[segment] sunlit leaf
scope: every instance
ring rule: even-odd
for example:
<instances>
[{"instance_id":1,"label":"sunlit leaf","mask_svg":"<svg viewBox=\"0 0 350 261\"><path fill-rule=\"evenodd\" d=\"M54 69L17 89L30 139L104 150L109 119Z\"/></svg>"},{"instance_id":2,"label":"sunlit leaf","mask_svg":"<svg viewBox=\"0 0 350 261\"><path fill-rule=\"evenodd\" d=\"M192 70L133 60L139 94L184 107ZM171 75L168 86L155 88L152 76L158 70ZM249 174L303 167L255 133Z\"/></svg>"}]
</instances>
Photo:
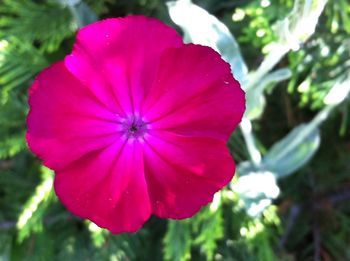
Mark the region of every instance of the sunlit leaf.
<instances>
[{"instance_id":1,"label":"sunlit leaf","mask_svg":"<svg viewBox=\"0 0 350 261\"><path fill-rule=\"evenodd\" d=\"M262 164L264 168L276 173L278 178L288 175L296 171L306 164L313 156L317 150L320 144L320 133L317 125L312 128L306 124L302 124L295 128L284 138L276 143L272 147L268 152L263 159Z\"/></svg>"},{"instance_id":2,"label":"sunlit leaf","mask_svg":"<svg viewBox=\"0 0 350 261\"><path fill-rule=\"evenodd\" d=\"M251 88L247 90L246 95L246 102L247 108L244 116L251 120L255 119L260 117L264 110L266 101L265 100L264 92L267 87L287 79L291 77L291 70L286 68L282 69L279 69L271 73L267 74L255 88Z\"/></svg>"},{"instance_id":3,"label":"sunlit leaf","mask_svg":"<svg viewBox=\"0 0 350 261\"><path fill-rule=\"evenodd\" d=\"M276 174L262 169L248 161L239 164L238 171L240 176L238 180L231 184L232 190L239 194L239 198L243 203L244 208L249 216L255 217L259 216L266 208L272 204L272 200L277 198L279 196L280 190L277 184L276 178Z\"/></svg>"},{"instance_id":4,"label":"sunlit leaf","mask_svg":"<svg viewBox=\"0 0 350 261\"><path fill-rule=\"evenodd\" d=\"M42 4L35 1L30 1L18 0L14 1L10 0L5 0L1 7L0 12L3 12L0 17L0 38L16 37L25 42L32 42L36 41L39 43L40 49L50 52L57 50L64 39L72 35L76 29L76 25L73 20L72 16L67 8L54 1L47 1L47 4Z\"/></svg>"},{"instance_id":5,"label":"sunlit leaf","mask_svg":"<svg viewBox=\"0 0 350 261\"><path fill-rule=\"evenodd\" d=\"M219 240L223 238L224 234L224 228L222 212L222 208L219 206L212 207L216 203L212 203L210 207L204 209L193 218L194 231L197 235L194 241L194 245L199 246L202 253L206 256L206 260L213 260L218 243ZM220 200L220 195L219 193L214 196Z\"/></svg>"},{"instance_id":6,"label":"sunlit leaf","mask_svg":"<svg viewBox=\"0 0 350 261\"><path fill-rule=\"evenodd\" d=\"M279 37L279 42L287 45L293 50L298 50L301 43L306 41L314 32L320 16L328 0L296 0L292 11L286 18L281 21L277 23L275 28L277 33Z\"/></svg>"},{"instance_id":7,"label":"sunlit leaf","mask_svg":"<svg viewBox=\"0 0 350 261\"><path fill-rule=\"evenodd\" d=\"M350 74L349 72L346 79L339 79L334 85L324 99L324 103L328 105L336 105L342 102L348 95L350 91Z\"/></svg>"},{"instance_id":8,"label":"sunlit leaf","mask_svg":"<svg viewBox=\"0 0 350 261\"><path fill-rule=\"evenodd\" d=\"M243 85L246 81L247 67L243 59L237 42L227 27L214 16L210 14L205 10L194 4L188 0L179 0L179 1L168 2L168 9L171 17L174 22L181 27L184 32L184 36L186 41L211 47L220 53L224 59L230 64L234 75Z\"/></svg>"},{"instance_id":9,"label":"sunlit leaf","mask_svg":"<svg viewBox=\"0 0 350 261\"><path fill-rule=\"evenodd\" d=\"M97 21L98 19L97 15L96 14L84 1L78 0L57 0L60 2L64 5L67 5L74 17L77 27L80 28L89 24Z\"/></svg>"},{"instance_id":10,"label":"sunlit leaf","mask_svg":"<svg viewBox=\"0 0 350 261\"><path fill-rule=\"evenodd\" d=\"M42 166L41 170L42 178L42 182L36 187L35 191L26 203L22 211L19 216L17 221L18 237L18 241L21 242L27 237L34 231L38 231L42 230L42 225L43 221L42 218L45 210L48 205L49 199L52 194L53 180L53 175L52 171Z\"/></svg>"}]
</instances>

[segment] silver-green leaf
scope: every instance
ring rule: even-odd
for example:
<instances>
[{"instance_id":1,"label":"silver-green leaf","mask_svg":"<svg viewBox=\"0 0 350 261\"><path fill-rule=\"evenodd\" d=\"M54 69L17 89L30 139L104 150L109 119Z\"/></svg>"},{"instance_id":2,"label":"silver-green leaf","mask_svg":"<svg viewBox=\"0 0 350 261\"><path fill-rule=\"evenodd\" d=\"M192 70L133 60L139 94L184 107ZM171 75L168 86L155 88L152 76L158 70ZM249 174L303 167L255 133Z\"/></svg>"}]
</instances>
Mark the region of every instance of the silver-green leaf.
<instances>
[{"instance_id":1,"label":"silver-green leaf","mask_svg":"<svg viewBox=\"0 0 350 261\"><path fill-rule=\"evenodd\" d=\"M219 52L222 56L224 60L228 62L231 66L232 71L236 79L243 85L246 81L247 67L243 59L237 42L227 27L214 16L209 13L205 10L194 4L188 0L180 0L167 3L170 16L173 21L178 25L179 25L184 32L184 37L185 41L197 44L208 46Z\"/></svg>"},{"instance_id":2,"label":"silver-green leaf","mask_svg":"<svg viewBox=\"0 0 350 261\"><path fill-rule=\"evenodd\" d=\"M296 171L306 164L313 156L317 150L320 144L320 132L318 127L310 128L310 124L301 124L295 128L284 138L275 144L263 158L262 163L263 168L277 174L278 179L279 178L286 176Z\"/></svg>"}]
</instances>

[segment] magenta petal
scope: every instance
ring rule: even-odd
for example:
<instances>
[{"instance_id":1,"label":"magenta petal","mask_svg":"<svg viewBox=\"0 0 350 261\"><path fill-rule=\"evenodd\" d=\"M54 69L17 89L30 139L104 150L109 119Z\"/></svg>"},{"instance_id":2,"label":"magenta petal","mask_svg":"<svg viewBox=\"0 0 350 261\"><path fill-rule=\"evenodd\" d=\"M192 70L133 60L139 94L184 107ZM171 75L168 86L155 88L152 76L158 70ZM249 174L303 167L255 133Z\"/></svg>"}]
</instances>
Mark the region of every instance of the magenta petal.
<instances>
[{"instance_id":1,"label":"magenta petal","mask_svg":"<svg viewBox=\"0 0 350 261\"><path fill-rule=\"evenodd\" d=\"M93 90L97 90L98 94L105 103L109 103L108 99L113 97L126 114L139 111L143 97L145 96L153 81L157 70L160 56L165 49L171 47L177 47L182 45L182 39L174 30L155 19L139 16L132 16L130 17L104 20L88 26L80 30L72 54L66 57L65 62L69 70L80 79L88 84Z\"/></svg>"},{"instance_id":2,"label":"magenta petal","mask_svg":"<svg viewBox=\"0 0 350 261\"><path fill-rule=\"evenodd\" d=\"M219 190L231 180L235 171L235 165L226 146L225 142L208 138L203 138L185 137L167 132L153 132L148 138L144 147L145 155L145 166L146 178L149 190L153 213L160 217L179 219L190 217L198 211L203 206L210 202L215 192Z\"/></svg>"},{"instance_id":3,"label":"magenta petal","mask_svg":"<svg viewBox=\"0 0 350 261\"><path fill-rule=\"evenodd\" d=\"M30 149L44 160L45 165L55 169L60 169L87 153L94 150L102 148L112 143L117 139L119 134L116 131L118 127L118 116L108 110L96 100L94 96L68 72L64 66L63 62L59 62L42 72L37 78L30 91L29 99L30 111L27 120L27 139Z\"/></svg>"},{"instance_id":4,"label":"magenta petal","mask_svg":"<svg viewBox=\"0 0 350 261\"><path fill-rule=\"evenodd\" d=\"M144 116L151 123L153 129L171 130L184 135L210 137L227 140L234 129L241 120L245 107L245 102L244 93L240 87L239 83L233 78L229 65L221 59L219 54L207 47L195 45L188 45L178 48L172 48L165 51L161 59L160 66L155 83L151 90L149 95L144 104L143 110Z\"/></svg>"},{"instance_id":5,"label":"magenta petal","mask_svg":"<svg viewBox=\"0 0 350 261\"><path fill-rule=\"evenodd\" d=\"M151 211L150 203L144 173L142 150L138 142L129 143L125 142L112 145L103 151L95 152L76 162L66 169L62 171L57 171L55 179L55 190L58 196L63 203L71 212L80 217L84 218L88 218L101 227L109 229L112 233L130 232L134 232L141 228L145 221L149 218Z\"/></svg>"},{"instance_id":6,"label":"magenta petal","mask_svg":"<svg viewBox=\"0 0 350 261\"><path fill-rule=\"evenodd\" d=\"M180 219L192 216L203 206L210 202L214 194L231 180L235 170L235 165L226 145L228 138L241 119L245 108L244 93L231 73L230 66L220 58L219 54L207 47L195 45L184 45L175 30L154 19L140 16L131 16L125 18L109 19L89 25L80 30L72 53L61 62L57 63L40 73L30 90L27 139L30 149L55 171L55 191L59 198L70 211L80 217L87 218L114 233L133 232L139 229L152 214L162 217Z\"/></svg>"}]
</instances>

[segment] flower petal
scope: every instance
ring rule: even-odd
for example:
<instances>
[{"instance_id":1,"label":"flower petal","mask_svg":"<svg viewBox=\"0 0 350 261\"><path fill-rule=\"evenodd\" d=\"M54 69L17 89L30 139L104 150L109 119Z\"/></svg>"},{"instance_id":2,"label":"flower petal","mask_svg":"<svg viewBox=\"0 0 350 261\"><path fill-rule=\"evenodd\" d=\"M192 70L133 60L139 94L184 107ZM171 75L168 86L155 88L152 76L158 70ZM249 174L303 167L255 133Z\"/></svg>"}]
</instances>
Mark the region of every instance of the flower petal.
<instances>
[{"instance_id":1,"label":"flower petal","mask_svg":"<svg viewBox=\"0 0 350 261\"><path fill-rule=\"evenodd\" d=\"M55 179L55 190L58 196L65 206L74 214L80 217L89 219L101 227L109 229L112 233L130 232L134 232L141 228L145 221L150 217L151 211L150 203L144 173L142 150L138 142L130 142L125 141L124 143L116 143L103 151L95 152L76 162L66 169L62 171L57 171Z\"/></svg>"},{"instance_id":2,"label":"flower petal","mask_svg":"<svg viewBox=\"0 0 350 261\"><path fill-rule=\"evenodd\" d=\"M208 138L186 137L163 131L154 131L145 140L144 152L145 158L145 171L153 213L162 218L169 218L180 219L190 217L198 211L203 206L210 202L215 192L227 184L233 177L235 170L234 161L230 155L225 142Z\"/></svg>"},{"instance_id":3,"label":"flower petal","mask_svg":"<svg viewBox=\"0 0 350 261\"><path fill-rule=\"evenodd\" d=\"M143 110L144 118L151 123L153 129L171 130L183 135L196 136L211 137L227 141L231 133L241 120L245 107L245 101L244 94L239 84L232 76L229 64L222 60L219 54L210 48L202 46L190 44L179 48L172 48L165 51L162 56L156 80L144 105Z\"/></svg>"},{"instance_id":4,"label":"flower petal","mask_svg":"<svg viewBox=\"0 0 350 261\"><path fill-rule=\"evenodd\" d=\"M85 154L93 150L100 149L114 142L118 137L116 130L119 126L118 121L118 116L105 108L89 91L66 70L62 61L53 65L41 73L37 78L30 90L29 98L30 110L27 120L27 139L30 149L43 160L45 165L56 170L61 168Z\"/></svg>"},{"instance_id":5,"label":"flower petal","mask_svg":"<svg viewBox=\"0 0 350 261\"><path fill-rule=\"evenodd\" d=\"M78 32L77 39L72 54L66 57L65 62L68 69L81 80L87 83L93 90L97 90L98 95L108 104L107 98L114 95L115 101L127 115L133 112L137 113L143 98L146 94L152 83L158 67L160 56L164 49L171 47L177 47L182 45L182 40L175 30L154 19L141 16L131 16L129 17L104 20L85 27Z\"/></svg>"}]
</instances>

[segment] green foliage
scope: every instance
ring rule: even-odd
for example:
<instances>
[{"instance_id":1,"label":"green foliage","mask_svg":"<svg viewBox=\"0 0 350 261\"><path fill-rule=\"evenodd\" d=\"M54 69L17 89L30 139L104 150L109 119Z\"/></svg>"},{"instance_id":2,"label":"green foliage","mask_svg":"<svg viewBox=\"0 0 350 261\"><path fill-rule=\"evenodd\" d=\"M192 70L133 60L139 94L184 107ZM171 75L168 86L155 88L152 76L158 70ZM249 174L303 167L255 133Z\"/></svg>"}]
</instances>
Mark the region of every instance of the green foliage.
<instances>
[{"instance_id":1,"label":"green foliage","mask_svg":"<svg viewBox=\"0 0 350 261\"><path fill-rule=\"evenodd\" d=\"M32 233L42 232L43 228L43 220L42 218L48 205L49 205L53 195L53 172L43 167L41 170L42 176L42 181L35 189L34 193L24 205L22 213L19 216L17 223L17 229L19 230L18 237L18 241L21 242L26 238Z\"/></svg>"},{"instance_id":2,"label":"green foliage","mask_svg":"<svg viewBox=\"0 0 350 261\"><path fill-rule=\"evenodd\" d=\"M9 36L13 36L22 41L32 43L36 42L42 50L51 52L57 49L63 40L74 33L76 26L68 8L60 5L56 2L52 1L48 1L45 4L32 1L18 1L4 0L0 10L1 15L0 22L0 38L6 38Z\"/></svg>"},{"instance_id":3,"label":"green foliage","mask_svg":"<svg viewBox=\"0 0 350 261\"><path fill-rule=\"evenodd\" d=\"M12 157L26 148L24 137L25 135L25 117L27 109L26 94L28 84L32 81L35 74L48 65L47 61L39 51L30 43L21 41L14 37L10 37L12 38L0 40L0 126L0 159Z\"/></svg>"},{"instance_id":4,"label":"green foliage","mask_svg":"<svg viewBox=\"0 0 350 261\"><path fill-rule=\"evenodd\" d=\"M7 138L1 142L0 143L0 159L9 158L7 157L12 157L18 153L26 148L26 145L24 139L24 133L20 133L20 134L15 135Z\"/></svg>"},{"instance_id":5,"label":"green foliage","mask_svg":"<svg viewBox=\"0 0 350 261\"><path fill-rule=\"evenodd\" d=\"M165 259L178 261L189 260L191 257L191 227L188 221L184 220L185 221L168 221L168 228L167 233L164 238L165 250L164 248L165 254Z\"/></svg>"},{"instance_id":6,"label":"green foliage","mask_svg":"<svg viewBox=\"0 0 350 261\"><path fill-rule=\"evenodd\" d=\"M95 13L96 14L101 15L109 12L109 6L113 4L114 0L102 0L98 1L92 0L87 0L83 2L92 9Z\"/></svg>"},{"instance_id":7,"label":"green foliage","mask_svg":"<svg viewBox=\"0 0 350 261\"><path fill-rule=\"evenodd\" d=\"M323 99L334 84L336 79L345 72L349 70L349 60L350 56L349 47L349 40L350 12L349 8L345 6L345 0L330 1L323 17L323 26L316 32L311 41L304 46L304 49L296 53L289 53L290 68L295 72L287 89L291 92L298 91L301 97L299 102L303 106L309 106L313 109L317 109L324 106ZM333 36L336 32L336 37Z\"/></svg>"},{"instance_id":8,"label":"green foliage","mask_svg":"<svg viewBox=\"0 0 350 261\"><path fill-rule=\"evenodd\" d=\"M9 99L10 94L16 87L25 85L32 80L36 73L37 73L49 64L40 51L30 43L22 40L15 37L8 37L10 38L1 40L2 44L2 47L0 47L0 103L5 104ZM21 91L23 92L23 88Z\"/></svg>"},{"instance_id":9,"label":"green foliage","mask_svg":"<svg viewBox=\"0 0 350 261\"><path fill-rule=\"evenodd\" d=\"M4 104L0 103L0 112L1 116L0 121L1 128L0 129L0 160L15 156L18 153L26 148L26 146L24 138L25 134L24 130L25 124L25 113L27 108L23 101L21 101L12 94L9 99L7 99L11 101Z\"/></svg>"},{"instance_id":10,"label":"green foliage","mask_svg":"<svg viewBox=\"0 0 350 261\"><path fill-rule=\"evenodd\" d=\"M205 256L209 260L214 260L214 255L217 249L218 241L222 239L224 235L223 219L221 206L215 206L216 203L214 198L214 203L210 207L205 209L198 214L192 222L194 227L194 231L197 235L194 241L194 245L198 246L200 250ZM217 194L218 198L221 194Z\"/></svg>"},{"instance_id":11,"label":"green foliage","mask_svg":"<svg viewBox=\"0 0 350 261\"><path fill-rule=\"evenodd\" d=\"M307 125L300 125L294 128L285 138L281 140L270 149L263 159L263 163L264 167L272 172L278 173L279 178L292 173L297 169L306 164L311 158L315 153L319 146L320 142L320 135L318 127L316 124L311 124Z\"/></svg>"}]
</instances>

